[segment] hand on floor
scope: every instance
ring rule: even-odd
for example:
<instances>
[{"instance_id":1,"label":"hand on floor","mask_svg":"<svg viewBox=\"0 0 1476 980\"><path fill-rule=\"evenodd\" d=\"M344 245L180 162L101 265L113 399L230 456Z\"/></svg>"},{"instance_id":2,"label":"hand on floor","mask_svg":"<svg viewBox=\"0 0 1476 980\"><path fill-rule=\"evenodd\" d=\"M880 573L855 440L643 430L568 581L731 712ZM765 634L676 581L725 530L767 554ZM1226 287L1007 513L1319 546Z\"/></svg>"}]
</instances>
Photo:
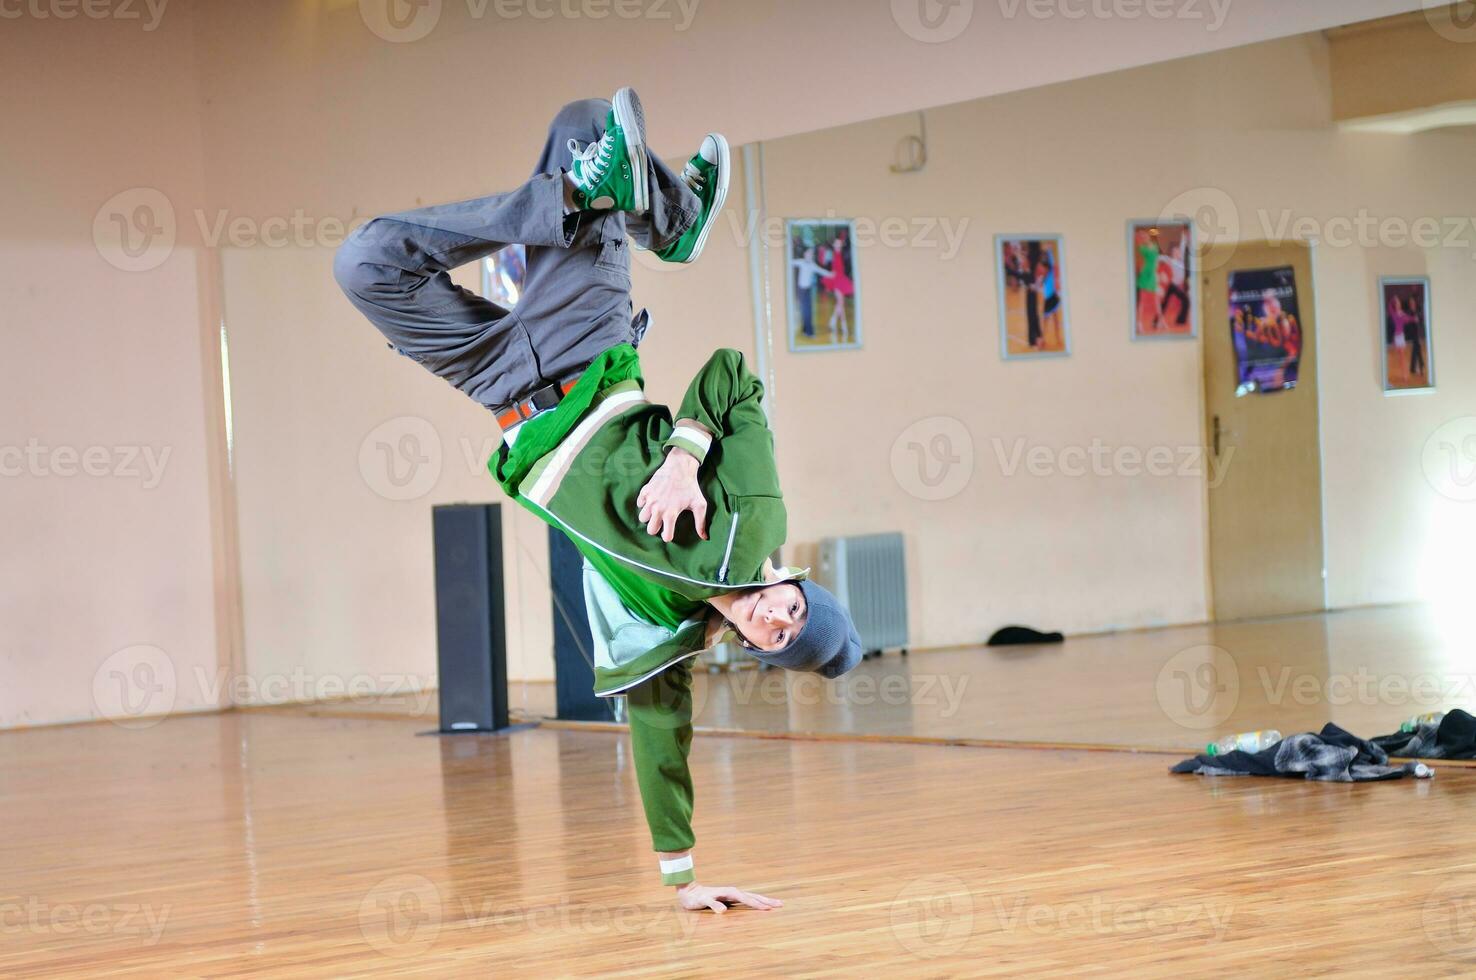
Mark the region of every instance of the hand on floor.
<instances>
[{"instance_id":1,"label":"hand on floor","mask_svg":"<svg viewBox=\"0 0 1476 980\"><path fill-rule=\"evenodd\" d=\"M741 906L765 911L783 907L783 901L744 891L731 886L703 886L694 882L678 889L678 900L683 909L693 911L710 910L720 915L731 906Z\"/></svg>"}]
</instances>

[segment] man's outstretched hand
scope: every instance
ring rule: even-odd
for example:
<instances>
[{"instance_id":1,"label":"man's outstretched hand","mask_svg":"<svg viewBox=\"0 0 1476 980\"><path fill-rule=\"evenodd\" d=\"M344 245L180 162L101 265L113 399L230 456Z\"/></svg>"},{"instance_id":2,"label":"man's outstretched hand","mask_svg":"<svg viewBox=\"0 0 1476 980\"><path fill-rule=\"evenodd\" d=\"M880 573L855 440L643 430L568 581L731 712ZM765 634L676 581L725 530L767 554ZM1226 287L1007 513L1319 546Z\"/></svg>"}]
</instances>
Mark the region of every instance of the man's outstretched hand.
<instances>
[{"instance_id":1,"label":"man's outstretched hand","mask_svg":"<svg viewBox=\"0 0 1476 980\"><path fill-rule=\"evenodd\" d=\"M672 447L662 465L640 491L636 502L639 509L639 518L646 526L648 533L660 536L666 542L672 542L678 518L688 510L692 513L698 534L703 540L708 537L706 523L708 505L699 487L697 478L700 462L695 456L678 447Z\"/></svg>"},{"instance_id":2,"label":"man's outstretched hand","mask_svg":"<svg viewBox=\"0 0 1476 980\"><path fill-rule=\"evenodd\" d=\"M728 886L703 886L693 882L678 889L678 899L682 908L692 911L700 911L707 909L719 914L725 912L729 906L741 906L765 911L783 907L782 901Z\"/></svg>"}]
</instances>

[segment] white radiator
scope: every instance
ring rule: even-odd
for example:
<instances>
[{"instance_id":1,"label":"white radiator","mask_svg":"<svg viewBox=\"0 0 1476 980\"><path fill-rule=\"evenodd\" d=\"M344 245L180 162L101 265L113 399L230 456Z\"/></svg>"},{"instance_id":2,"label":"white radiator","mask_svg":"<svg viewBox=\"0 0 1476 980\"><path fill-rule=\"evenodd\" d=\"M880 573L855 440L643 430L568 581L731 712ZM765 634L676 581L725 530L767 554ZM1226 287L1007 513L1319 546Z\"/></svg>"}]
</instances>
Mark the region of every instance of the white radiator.
<instances>
[{"instance_id":1,"label":"white radiator","mask_svg":"<svg viewBox=\"0 0 1476 980\"><path fill-rule=\"evenodd\" d=\"M817 581L833 592L850 611L865 651L869 653L896 648L905 652L909 642L904 542L901 532L822 539L820 545Z\"/></svg>"}]
</instances>

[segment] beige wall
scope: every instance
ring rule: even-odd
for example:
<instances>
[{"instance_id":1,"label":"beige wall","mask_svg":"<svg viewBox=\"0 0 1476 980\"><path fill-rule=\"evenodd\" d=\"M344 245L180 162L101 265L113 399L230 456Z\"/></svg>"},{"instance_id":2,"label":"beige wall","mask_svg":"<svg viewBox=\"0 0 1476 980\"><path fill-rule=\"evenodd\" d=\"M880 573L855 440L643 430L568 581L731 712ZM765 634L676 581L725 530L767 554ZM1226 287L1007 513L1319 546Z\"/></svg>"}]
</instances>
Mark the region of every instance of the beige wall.
<instances>
[{"instance_id":1,"label":"beige wall","mask_svg":"<svg viewBox=\"0 0 1476 980\"><path fill-rule=\"evenodd\" d=\"M104 256L130 264L94 241L94 217L114 195L140 188L162 189L180 212L204 200L190 18L179 10L148 31L141 22L19 18L0 21L0 76L5 83L4 150L0 154L0 264L0 330L6 349L0 360L0 508L7 534L0 552L0 728L89 719L101 708L155 712L209 708L217 703L218 636L210 429L214 387L206 366L211 358L201 253L186 237L148 271L125 271ZM154 671L129 706L118 701L118 673ZM133 192L120 211L128 217L144 199ZM163 210L148 212L151 222L168 222Z\"/></svg>"},{"instance_id":2,"label":"beige wall","mask_svg":"<svg viewBox=\"0 0 1476 980\"><path fill-rule=\"evenodd\" d=\"M1333 607L1421 599L1449 589L1455 542L1471 543L1470 525L1426 482L1420 454L1427 438L1448 418L1476 413L1476 352L1464 327L1476 302L1471 266L1476 229L1467 224L1456 247L1394 248L1390 240L1346 245L1337 218L1469 220L1476 212L1476 192L1467 177L1476 134L1458 129L1409 137L1343 134L1330 126L1325 41L1313 35L928 112L931 162L923 173L899 176L886 171L894 143L915 124L905 116L767 144L768 204L773 215L936 220L967 232L955 258L944 248L865 246L857 253L867 337L864 351L778 356L779 448L800 537L900 528L908 534L915 641L921 645L975 642L1004 622L1022 621L1073 632L1198 620L1206 616L1203 477L1007 475L992 440L1046 447L1196 447L1202 426L1199 343L1130 342L1124 219L1158 215L1182 192L1225 196L1220 223L1249 242L1308 220L1318 230L1315 294L1319 310L1329 605ZM999 358L992 239L995 232L1063 232L1075 353L1070 359L1005 363ZM1439 391L1421 397L1385 398L1379 376L1377 277L1428 273L1433 284ZM910 425L937 416L960 420L973 437L974 477L955 498L920 501L889 465L892 441ZM1224 329L1216 309L1206 310L1207 329Z\"/></svg>"},{"instance_id":3,"label":"beige wall","mask_svg":"<svg viewBox=\"0 0 1476 980\"><path fill-rule=\"evenodd\" d=\"M163 483L148 492L120 480L25 476L0 480L5 514L24 515L0 562L0 726L72 720L93 715L92 679L111 652L144 643L159 647L182 681L174 708L206 707L222 699L213 672L235 656L235 516L220 457L214 330L224 285L234 352L247 676L342 680L388 673L410 681L431 671L424 511L433 500L486 496L489 487L461 461L460 434L490 435L477 412L385 352L335 291L327 269L336 226L384 210L479 193L520 178L534 155L543 121L558 101L634 82L650 103L657 147L681 148L718 123L736 140L778 136L1411 9L1418 0L1237 0L1218 31L1197 20L1037 18L980 2L957 40L931 45L907 36L884 3L704 0L685 32L671 22L472 17L479 5L447 1L437 28L421 41L391 44L369 32L352 0L170 1L157 23L143 4L117 5L141 16L7 17L0 25L0 71L7 82L6 149L0 160L7 266L0 317L15 356L5 359L0 445L148 445L172 450ZM639 273L636 298L658 309L647 362L658 394L671 398L712 345L748 343L750 312L738 243L681 276ZM447 447L445 479L416 504L389 503L367 491L356 453L374 425L407 412L428 418ZM156 270L124 273L101 260L90 229L98 208L116 192L158 190L177 219L179 242ZM853 516L881 522L835 492L796 501L796 536L809 541ZM546 625L531 587L518 595L520 660L531 677L546 663ZM975 628L930 588L914 595L923 640L938 641ZM782 359L779 398L808 388L847 403L819 357L798 373ZM541 529L515 525L519 583L541 572ZM790 482L815 482L802 436L780 429ZM834 79L795 94L795 67L821 61ZM1178 592L1134 613L1153 619L1193 613ZM869 335L886 350L884 314L868 311ZM1175 368L1185 354L1164 349L1143 355ZM836 199L861 192L845 177L829 192ZM213 233L219 217L237 222L224 240ZM942 553L915 536L919 559ZM286 230L285 245L251 242ZM413 604L402 617L387 614L397 600Z\"/></svg>"},{"instance_id":4,"label":"beige wall","mask_svg":"<svg viewBox=\"0 0 1476 980\"><path fill-rule=\"evenodd\" d=\"M484 466L500 437L490 414L416 364L389 351L377 332L343 298L332 281L332 251L326 248L229 248L223 253L225 311L230 333L247 666L253 677L281 677L303 668L325 682L342 677L379 688L435 686L435 617L430 529L432 506L457 501L505 501ZM701 263L672 276L643 262L636 302L650 302L654 319L642 352L652 398L675 401L713 346L752 346L744 252L727 237L714 241ZM523 679L552 679L552 634L545 525L519 508L504 509L507 626L510 676ZM406 436L422 462L413 468L397 450ZM458 270L459 282L480 289L475 266ZM401 485L392 481L382 446L389 446ZM713 309L712 319L684 316L682 310Z\"/></svg>"},{"instance_id":5,"label":"beige wall","mask_svg":"<svg viewBox=\"0 0 1476 980\"><path fill-rule=\"evenodd\" d=\"M1330 53L1334 90L1333 113L1335 119L1346 120L1375 117L1476 100L1476 55L1470 42L1476 42L1476 5L1467 0L1459 7L1433 7L1429 10L1342 28L1330 32Z\"/></svg>"},{"instance_id":6,"label":"beige wall","mask_svg":"<svg viewBox=\"0 0 1476 980\"><path fill-rule=\"evenodd\" d=\"M1220 0L1182 0L1153 6L1184 16L1134 16L1137 0L1100 0L1097 6L1131 12L1126 17L1075 16L1086 0L966 1L950 8L969 16L961 34L940 43L920 42L899 26L917 6L900 0L639 0L649 18L497 16L497 11L598 10L602 0L453 0L417 5L433 28L418 40L390 42L367 29L363 11L382 10L379 0L213 0L200 3L199 38L207 165L215 201L241 215L289 215L302 208L310 218L381 213L421 197L426 203L464 198L526 176L553 108L564 102L634 84L652 108L649 122L658 148L690 146L708 129L720 125L734 143L765 139L1279 37L1422 7L1420 0ZM827 77L796 95L797 74L823 69Z\"/></svg>"},{"instance_id":7,"label":"beige wall","mask_svg":"<svg viewBox=\"0 0 1476 980\"><path fill-rule=\"evenodd\" d=\"M764 154L769 219L824 215L937 222L912 226L937 247L864 247L858 256L867 342L862 352L793 355L785 351L783 277L777 251L771 264L776 339L774 400L796 560L810 561L821 536L898 528L908 534L914 642L920 646L974 642L1005 621L1024 621L1074 631L1202 620L1206 612L1203 477L1006 477L998 454L1025 447L1198 447L1201 422L1198 344L1129 341L1124 219L1157 214L1181 191L1208 186L1228 193L1245 239L1278 227L1281 209L1321 221L1341 215L1461 215L1474 206L1460 171L1473 140L1463 132L1404 137L1342 135L1330 126L1325 44L1314 36L929 111L931 164L920 175L889 174L895 141L915 125L906 115L766 143ZM235 345L259 344L261 362L236 359L238 410L272 433L291 428L277 358L295 308L322 318L315 334L292 340L308 366L291 387L331 413L314 419L312 445L331 439L334 462L263 460L259 474L301 473L300 487L348 487L365 508L340 508L321 536L283 518L286 502L253 486L250 435L238 425L245 521L248 624L270 619L268 634L247 632L254 665L294 663L340 649L345 663L399 664L406 649L426 673L433 661L426 526L432 501L495 498L495 490L450 447L482 442L487 420L451 390L383 349L351 310L317 302L328 259L254 254L271 292L227 285ZM1451 318L1437 324L1442 390L1426 398L1386 399L1377 386L1375 277L1430 266L1440 310L1470 308L1458 257L1323 246L1318 249L1317 298L1321 307L1330 601L1337 607L1426 595L1430 502L1416 450L1440 419L1468 410L1459 378L1470 362ZM739 192L701 264L689 270L638 262L635 295L657 318L644 352L654 395L672 399L709 349L726 344L753 351L744 230L749 221ZM1064 232L1076 355L1068 360L1006 364L998 358L991 237L1002 229ZM404 413L428 418L447 448L445 475L423 500L389 504L368 494L353 467L362 435L380 421ZM974 477L959 495L937 503L917 498L892 466L892 442L912 423L940 416L959 420L973 436ZM539 678L549 670L542 528L519 513L513 517L522 594L509 600L514 673ZM348 638L298 623L312 593L290 602L279 585L299 575L329 576L328 595L374 596L357 614L379 626ZM291 543L300 573L251 553L287 539ZM345 546L343 521L377 530L372 543ZM335 562L343 547L372 549L347 562ZM1371 456L1381 461L1377 481L1362 473ZM386 605L397 589L414 601ZM249 315L241 303L273 305Z\"/></svg>"},{"instance_id":8,"label":"beige wall","mask_svg":"<svg viewBox=\"0 0 1476 980\"><path fill-rule=\"evenodd\" d=\"M1216 32L1191 21L1120 22L1017 19L1003 25L996 5L979 4L969 30L953 42L926 45L903 34L885 4L706 3L684 32L659 22L474 18L464 4L446 3L436 28L422 40L389 44L367 31L355 4L213 6L201 29L207 159L215 201L250 227L274 217L300 218L307 230L303 246L225 248L225 304L232 345L246 661L253 677L293 672L415 686L434 676L433 615L427 530L434 502L498 498L471 448L485 445L493 429L474 405L385 348L330 283L330 250L343 226L387 210L484 193L523 178L537 155L547 117L560 101L632 82L644 93L657 148L688 145L718 120L732 138L764 137L1042 82L1311 27L1355 13L1345 5L1257 16L1242 2ZM713 244L698 267L675 272L646 262L637 269L635 300L654 309L657 320L644 354L653 395L673 400L713 346L753 347L744 241L730 232ZM514 677L551 677L545 531L522 513L509 513L509 658ZM375 494L357 465L364 439L383 422L409 415L423 420L443 449L440 475L422 497L396 502ZM817 461L797 460L785 450L799 542L876 519L853 503L829 514L822 507L847 499ZM816 36L829 39L843 22L847 43L824 50L846 85L816 84L797 99L789 72L758 69L809 62ZM945 606L918 590L919 643L964 634ZM1358 15L1386 12L1389 4L1360 5ZM549 68L549 43L557 36L557 70ZM1193 614L1165 604L1166 621ZM526 95L530 76L541 79L538 98ZM612 60L611 49L641 54ZM1086 25L1095 43L1080 43Z\"/></svg>"}]
</instances>

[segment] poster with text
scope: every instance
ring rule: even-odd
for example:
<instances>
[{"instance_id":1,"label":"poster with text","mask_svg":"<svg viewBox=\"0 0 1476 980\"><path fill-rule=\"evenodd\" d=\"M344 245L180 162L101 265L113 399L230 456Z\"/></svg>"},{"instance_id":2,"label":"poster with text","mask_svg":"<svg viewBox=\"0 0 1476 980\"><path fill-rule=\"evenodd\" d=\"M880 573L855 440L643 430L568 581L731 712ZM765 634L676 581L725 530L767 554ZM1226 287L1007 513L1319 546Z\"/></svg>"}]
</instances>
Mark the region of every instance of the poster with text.
<instances>
[{"instance_id":1,"label":"poster with text","mask_svg":"<svg viewBox=\"0 0 1476 980\"><path fill-rule=\"evenodd\" d=\"M1294 268L1286 266L1266 269L1231 271L1229 278L1229 318L1238 373L1236 396L1290 389L1297 384L1303 336Z\"/></svg>"}]
</instances>

